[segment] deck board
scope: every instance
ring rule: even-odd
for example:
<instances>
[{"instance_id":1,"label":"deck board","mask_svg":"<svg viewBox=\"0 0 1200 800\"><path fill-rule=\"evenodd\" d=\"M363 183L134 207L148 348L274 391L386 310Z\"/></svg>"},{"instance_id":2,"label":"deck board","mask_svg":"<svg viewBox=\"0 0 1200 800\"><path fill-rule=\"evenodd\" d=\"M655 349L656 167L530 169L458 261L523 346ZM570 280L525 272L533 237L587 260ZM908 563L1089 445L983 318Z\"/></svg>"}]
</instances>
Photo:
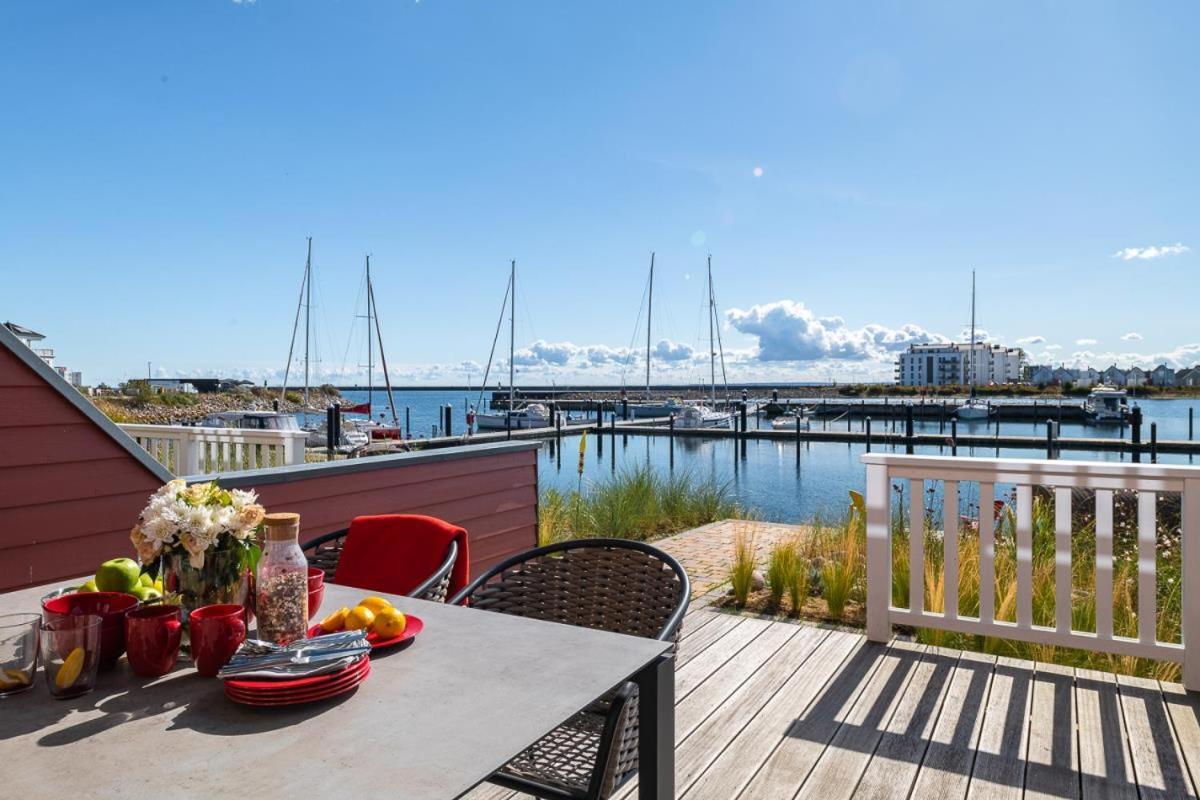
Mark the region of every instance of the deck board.
<instances>
[{"instance_id":1,"label":"deck board","mask_svg":"<svg viewBox=\"0 0 1200 800\"><path fill-rule=\"evenodd\" d=\"M743 617L698 607L689 614L681 645L676 690L676 796L690 800L887 798L1025 797L1029 800L1121 800L1197 797L1195 779L1200 773L1200 695L1189 694L1178 685L929 646L898 639L887 645L869 643L861 633L808 624ZM471 800L526 800L527 795L485 786L466 795ZM636 779L619 788L612 800L637 798Z\"/></svg>"}]
</instances>

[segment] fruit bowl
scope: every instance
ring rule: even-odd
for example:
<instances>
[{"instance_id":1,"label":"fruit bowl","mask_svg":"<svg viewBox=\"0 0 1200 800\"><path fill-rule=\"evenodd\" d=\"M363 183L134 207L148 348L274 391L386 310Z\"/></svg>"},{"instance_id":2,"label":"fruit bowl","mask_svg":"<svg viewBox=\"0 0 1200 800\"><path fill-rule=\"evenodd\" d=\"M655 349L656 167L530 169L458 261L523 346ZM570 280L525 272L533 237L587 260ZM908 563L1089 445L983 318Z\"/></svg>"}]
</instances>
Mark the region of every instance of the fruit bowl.
<instances>
[{"instance_id":1,"label":"fruit bowl","mask_svg":"<svg viewBox=\"0 0 1200 800\"><path fill-rule=\"evenodd\" d=\"M381 649L395 646L415 638L423 629L423 623L421 619L412 615L406 615L407 624L404 631L397 635L389 637L383 637L373 632L367 634L366 639L373 649ZM324 634L319 625L313 625L307 633L310 638Z\"/></svg>"},{"instance_id":2,"label":"fruit bowl","mask_svg":"<svg viewBox=\"0 0 1200 800\"><path fill-rule=\"evenodd\" d=\"M43 601L43 615L47 622L76 616L93 615L101 617L99 668L110 669L125 651L124 621L126 612L140 605L137 597L130 594L117 592L89 592L59 595Z\"/></svg>"}]
</instances>

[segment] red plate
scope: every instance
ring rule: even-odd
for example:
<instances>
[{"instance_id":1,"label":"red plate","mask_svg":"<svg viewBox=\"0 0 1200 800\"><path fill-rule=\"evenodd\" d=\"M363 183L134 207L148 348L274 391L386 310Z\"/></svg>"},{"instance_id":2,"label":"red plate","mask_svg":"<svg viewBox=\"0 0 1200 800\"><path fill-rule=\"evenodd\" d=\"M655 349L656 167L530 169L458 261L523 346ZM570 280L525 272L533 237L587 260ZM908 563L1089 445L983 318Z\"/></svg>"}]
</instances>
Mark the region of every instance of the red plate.
<instances>
[{"instance_id":1,"label":"red plate","mask_svg":"<svg viewBox=\"0 0 1200 800\"><path fill-rule=\"evenodd\" d=\"M356 665L355 669L335 674L334 679L322 684L305 688L284 690L260 689L248 689L226 686L226 693L233 695L254 698L272 698L319 692L358 682L366 670Z\"/></svg>"},{"instance_id":2,"label":"red plate","mask_svg":"<svg viewBox=\"0 0 1200 800\"><path fill-rule=\"evenodd\" d=\"M368 659L361 658L344 669L337 672L291 679L232 678L225 680L226 688L245 693L266 694L290 691L322 688L341 679L347 677L354 672L369 670Z\"/></svg>"},{"instance_id":3,"label":"red plate","mask_svg":"<svg viewBox=\"0 0 1200 800\"><path fill-rule=\"evenodd\" d=\"M282 706L314 702L335 697L353 690L370 674L368 659L362 659L368 665L367 669L358 673L352 681L344 684L306 692L298 692L280 696L249 696L239 693L227 691L227 696L233 701L241 704L262 707Z\"/></svg>"},{"instance_id":4,"label":"red plate","mask_svg":"<svg viewBox=\"0 0 1200 800\"><path fill-rule=\"evenodd\" d=\"M394 646L414 638L423 630L423 621L418 617L406 614L407 625L404 631L395 637L381 638L376 633L368 633L366 639L373 649L384 648ZM310 638L322 634L319 625L315 625L307 631Z\"/></svg>"},{"instance_id":5,"label":"red plate","mask_svg":"<svg viewBox=\"0 0 1200 800\"><path fill-rule=\"evenodd\" d=\"M370 673L369 669L365 671L358 671L337 682L313 689L301 690L295 690L287 692L264 694L227 688L226 693L233 698L264 702L289 699L304 699L326 695L361 683Z\"/></svg>"}]
</instances>

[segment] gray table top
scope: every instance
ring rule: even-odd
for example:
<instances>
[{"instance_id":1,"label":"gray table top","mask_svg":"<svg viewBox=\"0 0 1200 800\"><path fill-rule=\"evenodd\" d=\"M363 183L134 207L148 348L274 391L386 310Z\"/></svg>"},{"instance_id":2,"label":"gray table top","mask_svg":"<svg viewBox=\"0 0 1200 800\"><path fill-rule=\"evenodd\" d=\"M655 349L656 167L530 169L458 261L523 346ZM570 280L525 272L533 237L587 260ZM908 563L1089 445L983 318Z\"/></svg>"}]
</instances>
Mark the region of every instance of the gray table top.
<instances>
[{"instance_id":1,"label":"gray table top","mask_svg":"<svg viewBox=\"0 0 1200 800\"><path fill-rule=\"evenodd\" d=\"M96 691L73 700L52 700L40 674L34 689L0 702L0 751L4 756L4 796L27 799L75 797L273 797L452 798L464 793L565 719L669 649L668 643L386 595L401 610L422 618L425 629L408 647L373 657L371 676L352 693L315 704L269 709L241 706L225 698L221 681L199 677L182 659L175 671L159 679L138 679L124 661L100 676ZM39 611L39 599L51 586L0 595L0 613ZM353 604L368 592L328 584L321 611Z\"/></svg>"}]
</instances>

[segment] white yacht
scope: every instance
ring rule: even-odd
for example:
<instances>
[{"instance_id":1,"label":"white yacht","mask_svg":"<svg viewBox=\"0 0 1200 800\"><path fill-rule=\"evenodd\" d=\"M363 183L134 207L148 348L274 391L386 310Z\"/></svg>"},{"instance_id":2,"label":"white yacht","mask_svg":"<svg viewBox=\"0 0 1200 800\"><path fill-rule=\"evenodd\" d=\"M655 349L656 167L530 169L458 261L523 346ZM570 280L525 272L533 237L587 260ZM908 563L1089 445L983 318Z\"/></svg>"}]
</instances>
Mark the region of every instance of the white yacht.
<instances>
[{"instance_id":1,"label":"white yacht","mask_svg":"<svg viewBox=\"0 0 1200 800\"><path fill-rule=\"evenodd\" d=\"M701 404L685 406L675 419L675 427L688 429L705 428L731 428L733 421L733 415L728 412L717 411Z\"/></svg>"},{"instance_id":2,"label":"white yacht","mask_svg":"<svg viewBox=\"0 0 1200 800\"><path fill-rule=\"evenodd\" d=\"M228 411L211 414L206 417L198 424L202 427L209 427L254 430L301 430L295 415L281 412L257 411Z\"/></svg>"},{"instance_id":3,"label":"white yacht","mask_svg":"<svg viewBox=\"0 0 1200 800\"><path fill-rule=\"evenodd\" d=\"M478 429L505 430L511 426L512 430L548 427L555 423L550 409L546 405L539 403L532 403L518 409L499 412L484 412L475 414L475 424Z\"/></svg>"},{"instance_id":4,"label":"white yacht","mask_svg":"<svg viewBox=\"0 0 1200 800\"><path fill-rule=\"evenodd\" d=\"M1127 396L1126 390L1110 386L1102 385L1096 387L1090 392L1083 405L1083 413L1090 422L1099 424L1112 423L1120 423L1126 418Z\"/></svg>"},{"instance_id":5,"label":"white yacht","mask_svg":"<svg viewBox=\"0 0 1200 800\"><path fill-rule=\"evenodd\" d=\"M807 431L811 429L811 422L807 417L791 413L787 413L778 416L772 419L771 423L773 430L796 430Z\"/></svg>"}]
</instances>

